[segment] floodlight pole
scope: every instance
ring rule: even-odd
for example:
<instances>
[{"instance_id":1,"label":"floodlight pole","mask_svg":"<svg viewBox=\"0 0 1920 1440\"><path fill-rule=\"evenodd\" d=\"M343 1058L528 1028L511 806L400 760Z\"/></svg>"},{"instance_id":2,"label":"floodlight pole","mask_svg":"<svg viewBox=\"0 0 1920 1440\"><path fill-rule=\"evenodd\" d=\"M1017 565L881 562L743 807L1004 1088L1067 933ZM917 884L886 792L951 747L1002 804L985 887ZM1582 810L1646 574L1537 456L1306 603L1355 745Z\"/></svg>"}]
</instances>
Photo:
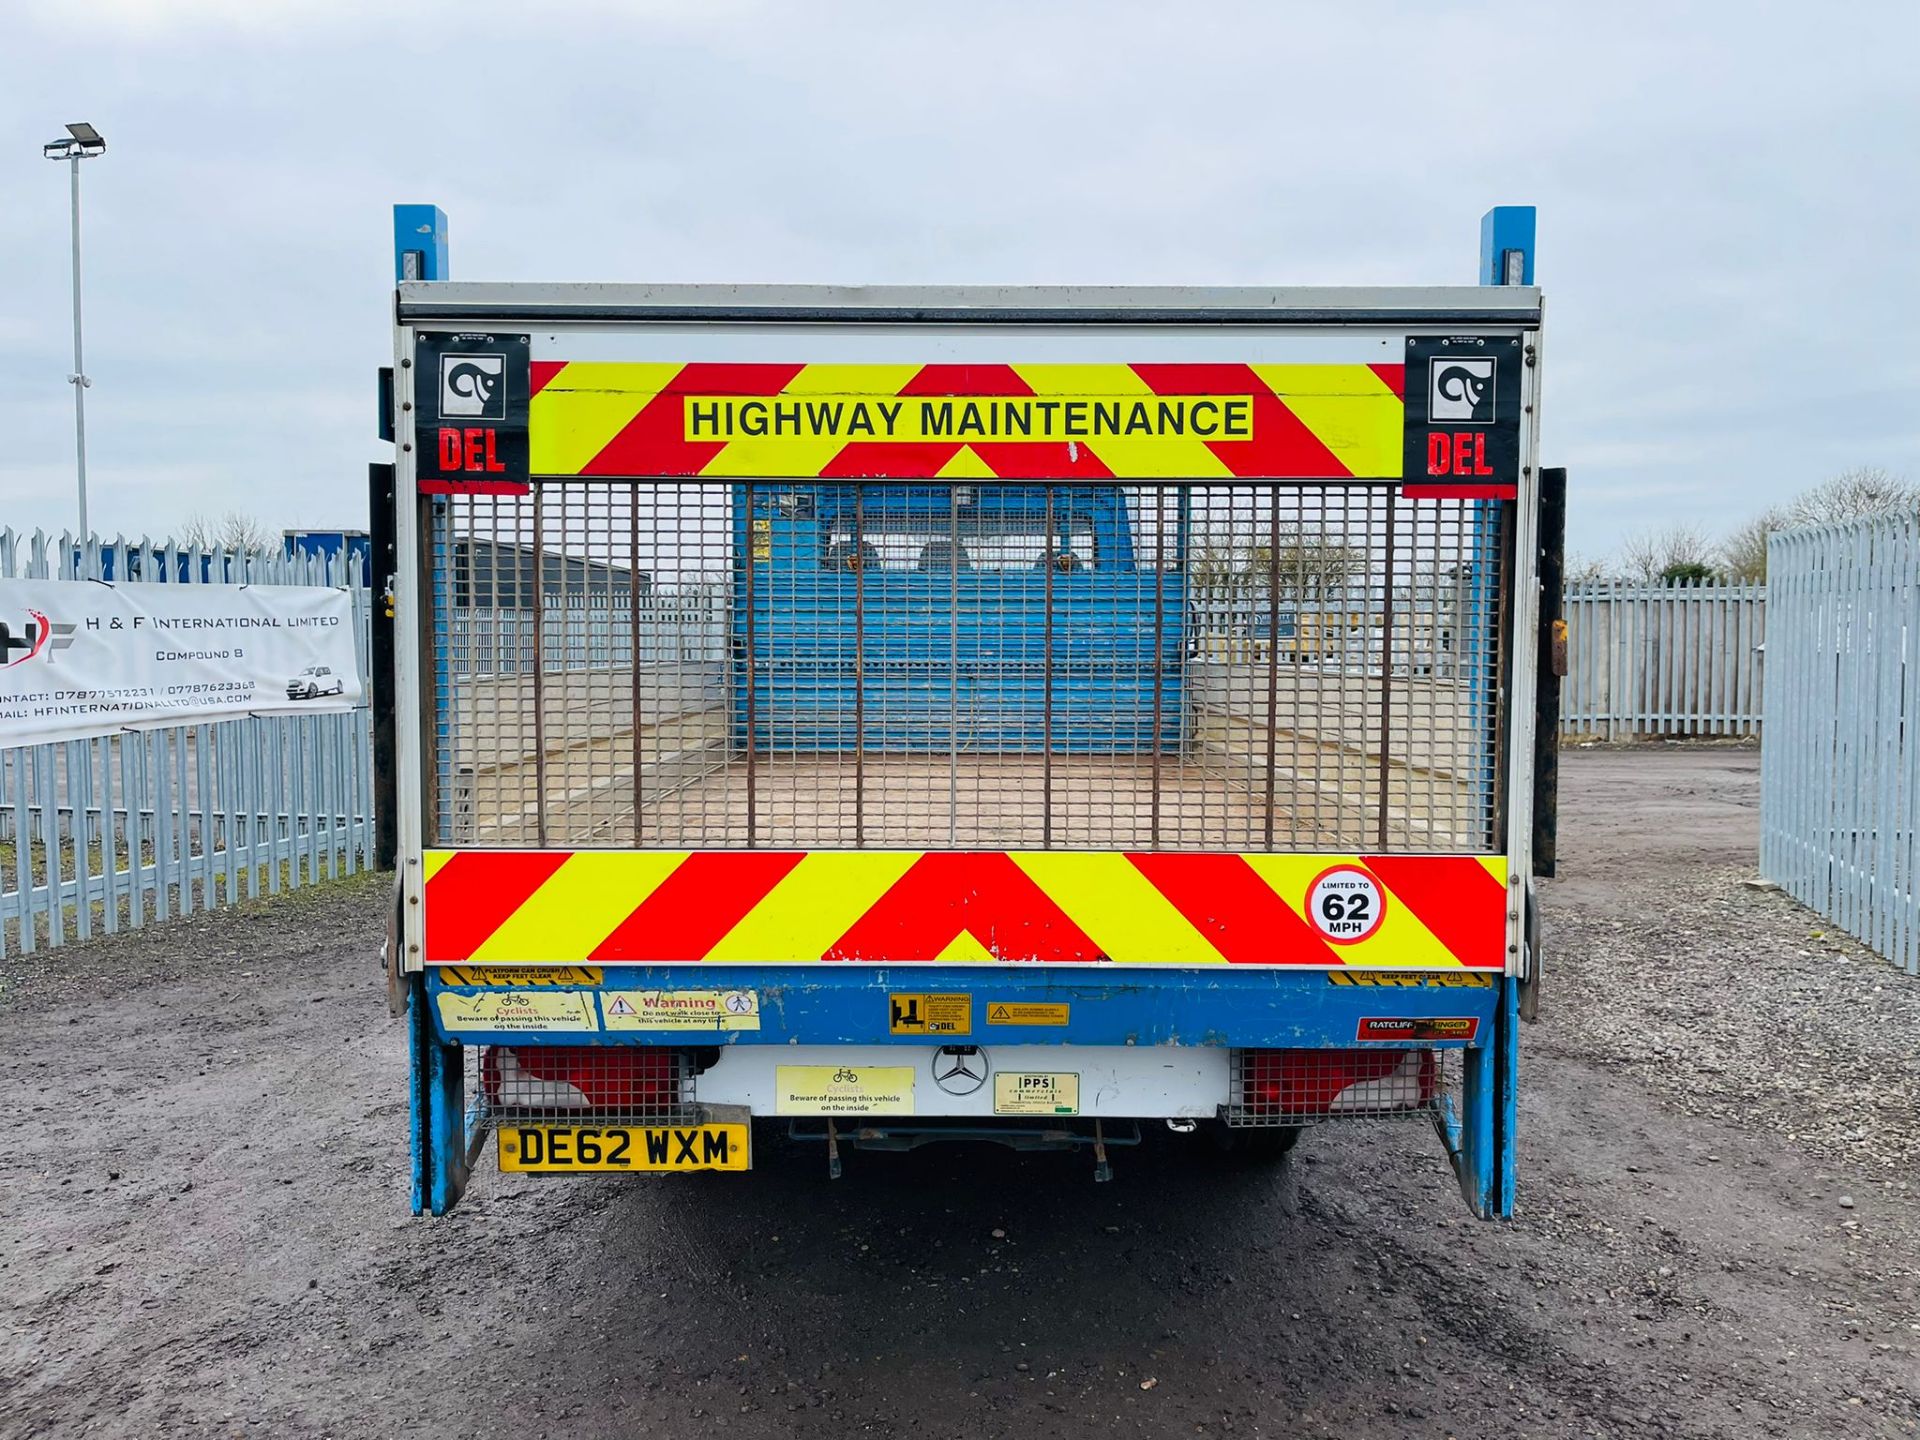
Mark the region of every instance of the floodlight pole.
<instances>
[{"instance_id":1,"label":"floodlight pole","mask_svg":"<svg viewBox=\"0 0 1920 1440\"><path fill-rule=\"evenodd\" d=\"M84 546L90 537L87 502L86 457L84 395L91 383L85 374L83 360L81 241L80 234L80 163L83 156L81 147L74 145L69 156L71 209L73 343L73 372L68 378L74 389L76 433L79 541Z\"/></svg>"},{"instance_id":2,"label":"floodlight pole","mask_svg":"<svg viewBox=\"0 0 1920 1440\"><path fill-rule=\"evenodd\" d=\"M43 148L45 158L69 162L70 182L74 354L73 369L67 380L74 386L80 543L84 545L91 536L87 509L84 393L91 383L84 370L82 330L82 281L80 223L80 161L104 153L107 144L96 128L88 123L68 124L69 137L47 143Z\"/></svg>"}]
</instances>

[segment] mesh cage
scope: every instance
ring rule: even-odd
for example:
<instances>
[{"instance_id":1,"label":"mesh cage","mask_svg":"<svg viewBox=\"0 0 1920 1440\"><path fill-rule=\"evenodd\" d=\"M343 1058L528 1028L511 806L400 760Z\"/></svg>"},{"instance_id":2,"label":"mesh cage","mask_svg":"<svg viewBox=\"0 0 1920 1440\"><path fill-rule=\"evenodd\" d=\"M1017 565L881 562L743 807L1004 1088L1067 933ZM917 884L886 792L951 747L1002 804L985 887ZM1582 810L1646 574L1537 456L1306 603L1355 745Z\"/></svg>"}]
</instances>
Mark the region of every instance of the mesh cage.
<instances>
[{"instance_id":1,"label":"mesh cage","mask_svg":"<svg viewBox=\"0 0 1920 1440\"><path fill-rule=\"evenodd\" d=\"M435 843L462 847L1306 849L1495 850L1504 509L1468 501L1405 501L1388 485L1188 482L1151 485L889 484L545 481L522 496L458 496L436 503L431 531L436 745L431 812Z\"/></svg>"},{"instance_id":2,"label":"mesh cage","mask_svg":"<svg viewBox=\"0 0 1920 1440\"><path fill-rule=\"evenodd\" d=\"M1450 1103L1458 1110L1462 1069L1461 1050L1419 1048L1367 1050L1262 1049L1233 1051L1228 1102L1222 1116L1233 1127L1291 1127L1334 1119L1428 1116Z\"/></svg>"},{"instance_id":3,"label":"mesh cage","mask_svg":"<svg viewBox=\"0 0 1920 1440\"><path fill-rule=\"evenodd\" d=\"M699 1118L694 1104L694 1057L688 1051L654 1046L468 1046L464 1048L470 1123L473 1129L518 1123L574 1123L652 1125L694 1123Z\"/></svg>"}]
</instances>

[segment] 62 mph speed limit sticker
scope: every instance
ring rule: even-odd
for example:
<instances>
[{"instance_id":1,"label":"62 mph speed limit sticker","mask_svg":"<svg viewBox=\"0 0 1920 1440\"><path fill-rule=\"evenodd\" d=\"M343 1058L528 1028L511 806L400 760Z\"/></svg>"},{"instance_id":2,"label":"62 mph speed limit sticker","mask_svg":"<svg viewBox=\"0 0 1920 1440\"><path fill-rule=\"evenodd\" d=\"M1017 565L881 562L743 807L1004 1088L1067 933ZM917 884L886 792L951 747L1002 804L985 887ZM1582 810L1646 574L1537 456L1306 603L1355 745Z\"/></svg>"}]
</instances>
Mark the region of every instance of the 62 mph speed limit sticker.
<instances>
[{"instance_id":1,"label":"62 mph speed limit sticker","mask_svg":"<svg viewBox=\"0 0 1920 1440\"><path fill-rule=\"evenodd\" d=\"M1339 944L1351 944L1366 940L1377 931L1384 917L1385 893L1377 880L1365 870L1353 865L1342 865L1325 870L1310 885L1306 898L1308 914L1313 924L1327 940Z\"/></svg>"}]
</instances>

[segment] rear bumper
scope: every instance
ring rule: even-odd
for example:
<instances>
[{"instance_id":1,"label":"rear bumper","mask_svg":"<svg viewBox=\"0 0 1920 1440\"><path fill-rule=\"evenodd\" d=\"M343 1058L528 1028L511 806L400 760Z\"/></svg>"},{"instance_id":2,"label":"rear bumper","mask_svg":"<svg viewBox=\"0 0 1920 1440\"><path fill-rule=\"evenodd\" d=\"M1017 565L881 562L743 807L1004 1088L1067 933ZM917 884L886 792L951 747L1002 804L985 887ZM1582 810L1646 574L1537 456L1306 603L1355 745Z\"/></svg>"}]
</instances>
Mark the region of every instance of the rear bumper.
<instances>
[{"instance_id":1,"label":"rear bumper","mask_svg":"<svg viewBox=\"0 0 1920 1440\"><path fill-rule=\"evenodd\" d=\"M1430 1116L1471 1207L1484 1218L1511 1215L1517 1013L1515 983L1439 972L1072 970L915 966L881 970L585 967L537 971L432 970L413 984L416 1209L442 1213L455 1202L488 1131L509 1127L680 1126L775 1117L822 1135L939 1136L1045 1130L1115 1142L1118 1122L1223 1120L1230 1126L1292 1127L1342 1116ZM1074 1077L1071 1108L1011 1114L986 1088L1005 1074L1038 1076L1044 1094L1062 1074ZM990 1061L976 1099L941 1086L931 1071L937 1053L971 1045ZM723 1023L686 1000L700 982L751 986L756 1009ZM896 1035L895 1001L910 994L946 997L918 1014L963 1034ZM781 1077L787 1069L856 1072L858 1104L826 1103L820 1076ZM633 1001L647 985L678 998L662 1015L636 1022ZM1013 1020L994 1024L988 1005L1066 1005L1068 1013L1009 1010ZM911 1076L912 1097L889 1100L896 1078L858 1075L874 1066Z\"/></svg>"},{"instance_id":2,"label":"rear bumper","mask_svg":"<svg viewBox=\"0 0 1920 1440\"><path fill-rule=\"evenodd\" d=\"M829 1119L858 1123L935 1119L968 1121L1149 1120L1225 1120L1229 1126L1287 1126L1346 1116L1391 1116L1433 1109L1440 1095L1441 1057L1431 1049L1248 1050L1201 1047L951 1046L922 1047L816 1046L702 1048L615 1046L483 1046L478 1071L482 1115L496 1122L603 1120L677 1122L724 1112L733 1118Z\"/></svg>"},{"instance_id":3,"label":"rear bumper","mask_svg":"<svg viewBox=\"0 0 1920 1440\"><path fill-rule=\"evenodd\" d=\"M754 1116L799 1117L833 1113L854 1115L981 1118L1046 1115L1047 1108L1027 1098L1005 1099L1009 1088L1018 1096L1024 1076L1073 1076L1071 1113L1087 1118L1212 1118L1229 1102L1229 1051L1201 1048L1068 1047L1041 1045L982 1046L969 1055L950 1055L938 1047L810 1046L785 1047L737 1046L722 1051L714 1065L692 1079L692 1092L701 1105L741 1106ZM887 1092L903 1093L908 1105L875 1103L850 1112L786 1103L795 1088L793 1071L820 1069L865 1073L910 1071L908 1085L887 1084ZM956 1059L968 1062L962 1075L940 1080Z\"/></svg>"}]
</instances>

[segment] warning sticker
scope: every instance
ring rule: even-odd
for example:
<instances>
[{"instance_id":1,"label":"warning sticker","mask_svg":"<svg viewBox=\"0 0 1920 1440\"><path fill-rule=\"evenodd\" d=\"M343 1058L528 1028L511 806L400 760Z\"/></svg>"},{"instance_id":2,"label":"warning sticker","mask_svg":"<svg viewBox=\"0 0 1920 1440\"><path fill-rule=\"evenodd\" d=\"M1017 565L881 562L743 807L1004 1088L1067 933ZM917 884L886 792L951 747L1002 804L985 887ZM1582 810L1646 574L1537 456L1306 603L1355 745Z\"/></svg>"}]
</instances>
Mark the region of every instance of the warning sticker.
<instances>
[{"instance_id":1,"label":"warning sticker","mask_svg":"<svg viewBox=\"0 0 1920 1440\"><path fill-rule=\"evenodd\" d=\"M776 1066L776 1114L857 1115L913 1115L915 1071L910 1067L857 1066Z\"/></svg>"},{"instance_id":2,"label":"warning sticker","mask_svg":"<svg viewBox=\"0 0 1920 1440\"><path fill-rule=\"evenodd\" d=\"M756 1031L761 1027L757 992L747 990L613 990L602 993L602 1007L608 1031L661 1030Z\"/></svg>"},{"instance_id":3,"label":"warning sticker","mask_svg":"<svg viewBox=\"0 0 1920 1440\"><path fill-rule=\"evenodd\" d=\"M897 1035L966 1035L971 1033L971 996L966 994L920 994L890 994L890 1033Z\"/></svg>"},{"instance_id":4,"label":"warning sticker","mask_svg":"<svg viewBox=\"0 0 1920 1440\"><path fill-rule=\"evenodd\" d=\"M1306 897L1306 907L1311 921L1325 938L1337 944L1354 944L1369 938L1378 930L1384 918L1384 891L1372 874L1354 865L1340 865L1321 872L1309 886Z\"/></svg>"},{"instance_id":5,"label":"warning sticker","mask_svg":"<svg viewBox=\"0 0 1920 1440\"><path fill-rule=\"evenodd\" d=\"M579 991L538 991L512 990L469 995L440 992L436 997L440 1018L446 1029L455 1031L524 1032L596 1031L600 1028L591 996Z\"/></svg>"},{"instance_id":6,"label":"warning sticker","mask_svg":"<svg viewBox=\"0 0 1920 1440\"><path fill-rule=\"evenodd\" d=\"M1356 1039L1360 1041L1470 1041L1476 1036L1479 1020L1475 1017L1364 1017L1359 1021Z\"/></svg>"},{"instance_id":7,"label":"warning sticker","mask_svg":"<svg viewBox=\"0 0 1920 1440\"><path fill-rule=\"evenodd\" d=\"M435 972L445 984L460 986L561 986L600 985L603 979L603 969L597 966L569 965L546 967L487 965L435 966Z\"/></svg>"},{"instance_id":8,"label":"warning sticker","mask_svg":"<svg viewBox=\"0 0 1920 1440\"><path fill-rule=\"evenodd\" d=\"M994 1076L994 1113L1002 1115L1078 1115L1080 1076L1076 1073L1028 1073L1000 1072Z\"/></svg>"},{"instance_id":9,"label":"warning sticker","mask_svg":"<svg viewBox=\"0 0 1920 1440\"><path fill-rule=\"evenodd\" d=\"M1066 1026L1070 1018L1070 1004L1065 1002L989 1002L987 1009L987 1023L991 1025Z\"/></svg>"}]
</instances>

